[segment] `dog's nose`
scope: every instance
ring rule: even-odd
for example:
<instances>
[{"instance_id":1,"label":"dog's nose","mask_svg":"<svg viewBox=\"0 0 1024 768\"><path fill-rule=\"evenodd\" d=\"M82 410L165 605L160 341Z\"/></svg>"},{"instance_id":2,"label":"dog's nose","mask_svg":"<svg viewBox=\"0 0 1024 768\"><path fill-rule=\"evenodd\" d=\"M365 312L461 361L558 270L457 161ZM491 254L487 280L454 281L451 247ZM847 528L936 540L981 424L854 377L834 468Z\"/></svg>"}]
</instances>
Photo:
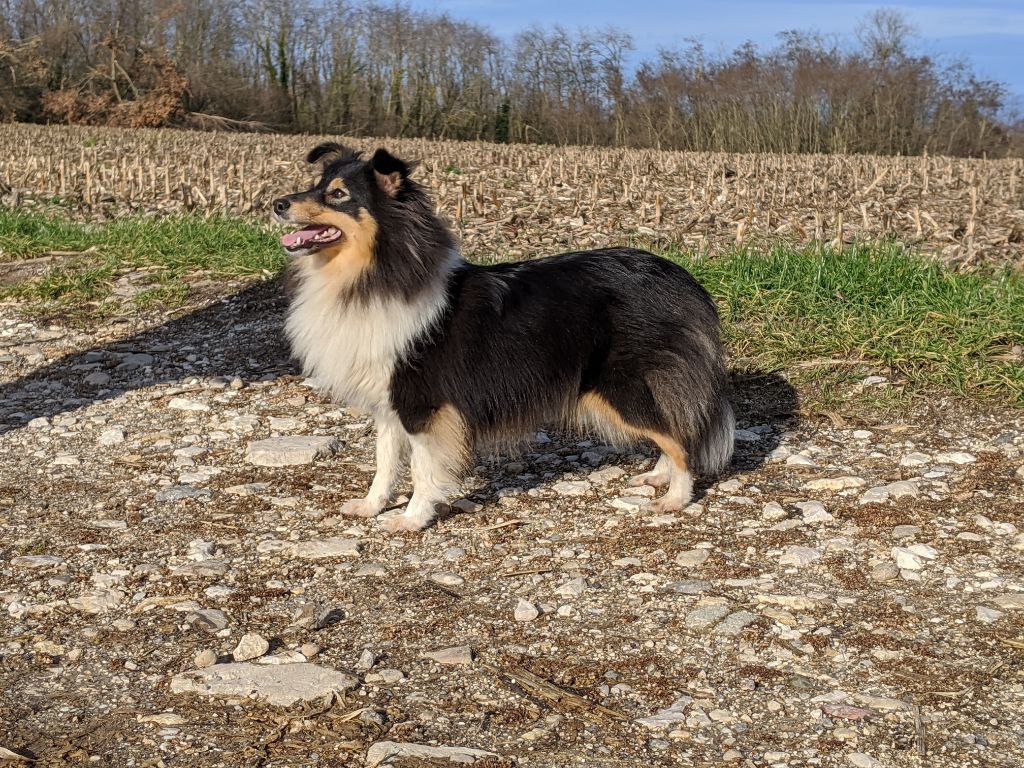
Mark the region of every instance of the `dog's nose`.
<instances>
[{"instance_id":1,"label":"dog's nose","mask_svg":"<svg viewBox=\"0 0 1024 768\"><path fill-rule=\"evenodd\" d=\"M290 201L286 198L282 197L277 199L273 202L273 209L276 214L283 215L290 208Z\"/></svg>"}]
</instances>

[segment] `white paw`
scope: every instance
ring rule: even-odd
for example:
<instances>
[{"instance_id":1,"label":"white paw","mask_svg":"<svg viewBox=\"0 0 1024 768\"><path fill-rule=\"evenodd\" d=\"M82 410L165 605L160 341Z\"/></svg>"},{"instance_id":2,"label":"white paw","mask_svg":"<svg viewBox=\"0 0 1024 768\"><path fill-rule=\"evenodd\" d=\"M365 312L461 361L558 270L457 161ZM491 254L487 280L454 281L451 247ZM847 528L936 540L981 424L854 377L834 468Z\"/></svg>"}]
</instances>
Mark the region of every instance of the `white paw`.
<instances>
[{"instance_id":1,"label":"white paw","mask_svg":"<svg viewBox=\"0 0 1024 768\"><path fill-rule=\"evenodd\" d=\"M659 513L680 511L688 505L689 500L677 497L664 496L651 502L647 505L647 509Z\"/></svg>"},{"instance_id":2,"label":"white paw","mask_svg":"<svg viewBox=\"0 0 1024 768\"><path fill-rule=\"evenodd\" d=\"M382 506L366 498L348 500L341 507L340 514L344 516L351 516L365 518L374 517L380 513Z\"/></svg>"},{"instance_id":3,"label":"white paw","mask_svg":"<svg viewBox=\"0 0 1024 768\"><path fill-rule=\"evenodd\" d=\"M423 530L429 521L424 521L417 517L411 516L404 513L389 516L381 519L379 522L381 528L392 533L407 532L414 532Z\"/></svg>"},{"instance_id":4,"label":"white paw","mask_svg":"<svg viewBox=\"0 0 1024 768\"><path fill-rule=\"evenodd\" d=\"M639 486L648 485L654 487L659 487L667 485L670 480L670 474L656 471L652 471L631 477L629 481L629 486Z\"/></svg>"}]
</instances>

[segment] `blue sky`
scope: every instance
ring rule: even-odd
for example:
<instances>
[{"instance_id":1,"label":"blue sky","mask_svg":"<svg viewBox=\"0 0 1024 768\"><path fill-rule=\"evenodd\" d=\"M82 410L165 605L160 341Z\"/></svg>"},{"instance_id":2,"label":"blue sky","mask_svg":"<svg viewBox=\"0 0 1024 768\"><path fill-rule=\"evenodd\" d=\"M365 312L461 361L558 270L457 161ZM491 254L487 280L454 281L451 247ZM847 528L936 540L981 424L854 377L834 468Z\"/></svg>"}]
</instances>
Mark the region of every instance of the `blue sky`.
<instances>
[{"instance_id":1,"label":"blue sky","mask_svg":"<svg viewBox=\"0 0 1024 768\"><path fill-rule=\"evenodd\" d=\"M920 47L927 53L969 58L979 75L1005 82L1015 95L1018 106L1024 108L1024 0L964 0L955 3L944 0L907 0L893 3L845 2L726 0L719 2L651 2L618 0L410 0L413 7L447 12L452 16L484 23L503 38L534 22L544 25L561 24L569 28L613 25L632 33L639 57L653 52L662 46L678 46L695 37L710 49L730 49L747 40L771 46L778 31L800 29L852 36L860 19L880 6L904 12L920 36Z\"/></svg>"}]
</instances>

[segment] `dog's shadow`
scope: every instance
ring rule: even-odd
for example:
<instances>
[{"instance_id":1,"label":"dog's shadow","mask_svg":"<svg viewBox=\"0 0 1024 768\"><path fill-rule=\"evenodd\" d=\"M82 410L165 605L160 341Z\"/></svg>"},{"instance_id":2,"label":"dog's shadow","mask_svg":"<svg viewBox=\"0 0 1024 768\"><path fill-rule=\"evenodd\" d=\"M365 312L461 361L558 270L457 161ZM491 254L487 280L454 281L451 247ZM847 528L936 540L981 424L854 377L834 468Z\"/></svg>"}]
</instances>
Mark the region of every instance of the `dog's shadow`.
<instances>
[{"instance_id":1,"label":"dog's shadow","mask_svg":"<svg viewBox=\"0 0 1024 768\"><path fill-rule=\"evenodd\" d=\"M59 417L99 400L117 398L130 391L175 382L183 382L193 377L253 380L299 373L281 331L287 300L281 279L251 285L236 293L122 339L67 355L0 386L0 434L24 427L33 419ZM797 392L777 373L748 370L731 374L732 398L739 430L734 459L726 474L750 471L764 463L793 422L798 409ZM589 466L582 462L563 461L549 471L522 472L520 477L511 477L506 467L517 459L506 457L505 462L485 462L475 497L491 497L503 486L516 486L526 491L570 472L577 473ZM552 432L552 444L527 449L527 458L548 454L581 454L589 449L578 445L582 438ZM698 483L697 496L707 487Z\"/></svg>"}]
</instances>

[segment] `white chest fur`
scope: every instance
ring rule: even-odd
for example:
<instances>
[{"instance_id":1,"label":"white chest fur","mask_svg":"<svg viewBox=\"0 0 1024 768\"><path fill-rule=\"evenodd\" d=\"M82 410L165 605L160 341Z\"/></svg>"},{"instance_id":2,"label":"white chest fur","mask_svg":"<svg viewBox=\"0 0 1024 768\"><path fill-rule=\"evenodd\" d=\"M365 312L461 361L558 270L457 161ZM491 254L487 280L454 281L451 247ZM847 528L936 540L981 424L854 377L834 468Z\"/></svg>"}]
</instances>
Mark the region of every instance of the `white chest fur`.
<instances>
[{"instance_id":1,"label":"white chest fur","mask_svg":"<svg viewBox=\"0 0 1024 768\"><path fill-rule=\"evenodd\" d=\"M412 302L393 299L341 302L330 287L314 279L305 279L301 284L288 312L286 331L294 353L301 360L305 374L315 379L337 400L353 407L379 413L390 408L389 385L396 363L415 339L431 326L443 309L445 295L443 289L427 293Z\"/></svg>"}]
</instances>

